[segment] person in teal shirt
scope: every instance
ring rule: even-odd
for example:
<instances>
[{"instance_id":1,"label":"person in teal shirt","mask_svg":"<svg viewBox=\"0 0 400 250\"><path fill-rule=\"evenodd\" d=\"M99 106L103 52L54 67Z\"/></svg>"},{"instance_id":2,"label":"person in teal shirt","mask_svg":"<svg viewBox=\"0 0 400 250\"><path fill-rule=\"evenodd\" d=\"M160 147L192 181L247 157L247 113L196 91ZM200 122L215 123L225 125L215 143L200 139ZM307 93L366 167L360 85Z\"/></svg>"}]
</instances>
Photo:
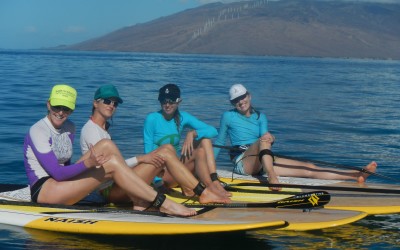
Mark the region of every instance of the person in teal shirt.
<instances>
[{"instance_id":1,"label":"person in teal shirt","mask_svg":"<svg viewBox=\"0 0 400 250\"><path fill-rule=\"evenodd\" d=\"M144 147L145 153L151 152L162 145L167 144L173 145L178 153L180 153L180 158L187 168L191 171L209 188L225 202L231 201L229 200L230 193L224 190L219 181L216 170L216 165L213 151L211 138L217 136L217 129L201 121L187 112L177 109L182 101L179 87L174 84L168 84L159 89L159 93L158 100L161 106L161 110L148 114L145 120L144 127ZM167 170L163 177L164 186L173 187L177 185L176 181L170 175ZM185 129L189 130L186 135L182 147L180 144L182 134ZM192 191L182 188L185 195L192 195Z\"/></svg>"},{"instance_id":2,"label":"person in teal shirt","mask_svg":"<svg viewBox=\"0 0 400 250\"><path fill-rule=\"evenodd\" d=\"M278 176L301 177L305 177L321 179L356 180L360 183L364 182L369 175L356 170L340 170L328 168L322 168L308 162L304 162L283 158L275 157L271 149L275 139L273 135L268 130L268 121L266 115L256 110L251 104L251 95L242 84L235 84L229 89L230 101L234 108L223 113L220 120L219 134L214 143L215 147L213 152L216 158L222 148L217 146L224 146L228 137L232 146L230 153L230 157L234 165L234 172L243 175L254 175L266 173L271 184L279 184ZM373 161L363 168L371 172L376 172L377 164ZM274 190L279 190L279 188L271 188Z\"/></svg>"}]
</instances>

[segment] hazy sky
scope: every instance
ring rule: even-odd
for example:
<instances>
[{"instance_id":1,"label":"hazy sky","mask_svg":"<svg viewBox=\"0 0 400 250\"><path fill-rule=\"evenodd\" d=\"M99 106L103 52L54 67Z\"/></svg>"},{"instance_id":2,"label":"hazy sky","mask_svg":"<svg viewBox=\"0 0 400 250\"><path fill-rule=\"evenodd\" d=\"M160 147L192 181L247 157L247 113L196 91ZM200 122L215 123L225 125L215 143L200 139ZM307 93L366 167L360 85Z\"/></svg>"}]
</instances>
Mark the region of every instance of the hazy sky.
<instances>
[{"instance_id":1,"label":"hazy sky","mask_svg":"<svg viewBox=\"0 0 400 250\"><path fill-rule=\"evenodd\" d=\"M139 23L144 23L163 16L167 16L187 9L201 6L202 4L214 2L233 2L236 0L227 0L223 1L211 0L0 0L0 48L5 49L26 49L46 47L51 47L61 45L69 45L104 35L120 28L133 25ZM390 0L392 2L400 2L400 0ZM387 2L388 0L381 0L383 2ZM379 0L373 0L378 3Z\"/></svg>"}]
</instances>

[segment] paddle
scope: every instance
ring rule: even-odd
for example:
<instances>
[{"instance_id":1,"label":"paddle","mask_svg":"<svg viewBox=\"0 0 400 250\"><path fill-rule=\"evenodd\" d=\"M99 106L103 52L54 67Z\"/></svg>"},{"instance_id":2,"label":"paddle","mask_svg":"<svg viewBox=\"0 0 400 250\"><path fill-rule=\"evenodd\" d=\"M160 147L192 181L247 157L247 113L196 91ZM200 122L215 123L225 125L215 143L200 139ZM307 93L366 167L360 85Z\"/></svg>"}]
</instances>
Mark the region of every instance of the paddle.
<instances>
[{"instance_id":1,"label":"paddle","mask_svg":"<svg viewBox=\"0 0 400 250\"><path fill-rule=\"evenodd\" d=\"M234 188L240 186L275 187L289 188L308 189L322 190L343 191L350 191L355 192L372 193L395 194L400 194L400 190L396 189L373 188L351 187L332 186L316 185L312 185L290 184L280 184L258 183L253 183L247 182L249 183L244 183L230 184L222 183L225 189L229 191L243 192L248 193L270 193L273 191L265 190L257 190ZM280 191L274 193L282 193Z\"/></svg>"},{"instance_id":2,"label":"paddle","mask_svg":"<svg viewBox=\"0 0 400 250\"><path fill-rule=\"evenodd\" d=\"M358 171L372 175L379 177L397 182L400 182L399 180L391 177L380 174L366 170L366 169L358 167L344 165L331 163L326 162L322 161L307 159L304 158L287 156L274 153L275 156L281 158L289 159L294 160L308 162L313 163L319 165L334 167L345 169L357 170ZM214 147L230 150L243 152L246 150L240 148L234 147L217 145L213 144L213 148ZM253 155L256 156L258 155Z\"/></svg>"},{"instance_id":3,"label":"paddle","mask_svg":"<svg viewBox=\"0 0 400 250\"><path fill-rule=\"evenodd\" d=\"M216 208L277 208L298 209L302 209L319 208L329 203L330 199L330 194L325 191L316 191L314 192L302 193L273 202L249 203L238 203L216 204L215 203L209 204L201 204L185 203L184 205L188 207L195 208L205 208L209 207Z\"/></svg>"}]
</instances>

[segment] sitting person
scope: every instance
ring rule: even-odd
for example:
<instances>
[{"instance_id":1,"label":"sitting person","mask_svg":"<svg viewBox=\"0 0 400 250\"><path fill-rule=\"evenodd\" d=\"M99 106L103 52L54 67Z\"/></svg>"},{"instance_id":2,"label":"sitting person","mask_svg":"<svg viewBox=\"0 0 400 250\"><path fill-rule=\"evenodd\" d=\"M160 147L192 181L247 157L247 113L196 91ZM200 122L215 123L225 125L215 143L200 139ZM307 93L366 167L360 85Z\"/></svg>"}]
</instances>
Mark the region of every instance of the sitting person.
<instances>
[{"instance_id":1,"label":"sitting person","mask_svg":"<svg viewBox=\"0 0 400 250\"><path fill-rule=\"evenodd\" d=\"M219 195L220 199L227 200L231 194L224 189L218 179L211 139L217 135L217 130L213 127L201 121L187 112L179 110L179 106L182 101L180 89L176 84L167 84L159 89L158 101L160 102L161 109L155 112L149 113L146 118L144 126L144 145L145 153L148 153L164 145L169 144L173 145L176 150L180 155L180 158L184 165L193 173L209 188L215 193ZM163 178L164 183L170 187L176 185L176 179L167 173ZM180 141L182 133L185 129L189 129L182 146L180 149ZM191 195L191 190L183 190L185 194Z\"/></svg>"},{"instance_id":2,"label":"sitting person","mask_svg":"<svg viewBox=\"0 0 400 250\"><path fill-rule=\"evenodd\" d=\"M47 115L32 126L26 136L24 142L24 164L30 187L32 202L72 205L84 201L94 201L98 203L104 203L108 202L104 196L98 192L98 188L102 183L112 180L116 183L112 188L124 193L129 200L133 201L137 198L147 202L148 206L153 206L168 214L182 216L190 216L195 215L196 211L168 199L163 194L159 194L128 167L119 150L111 140L104 139L95 144L90 146L89 151L82 156L76 163L72 163L71 158L73 154L73 143L75 136L75 124L68 119L75 108L77 93L75 89L67 85L60 84L53 87L47 103Z\"/></svg>"},{"instance_id":3,"label":"sitting person","mask_svg":"<svg viewBox=\"0 0 400 250\"><path fill-rule=\"evenodd\" d=\"M127 165L139 176L146 182L150 184L156 175L171 175L180 186L192 191L196 195L198 195L200 203L208 203L212 202L219 203L225 203L229 201L228 199L222 199L207 187L204 187L182 163L178 159L174 148L170 144L166 144L146 154L126 159ZM90 118L83 127L81 132L80 141L81 149L83 154L90 150L90 145L94 145L102 139L111 139L111 135L108 132L110 125L108 121L112 118L118 107L123 101L117 89L114 85L104 85L97 89L94 95L92 114ZM107 192L109 200L120 199L121 192ZM102 190L108 190L112 185L112 181L105 184L108 188L103 185ZM165 167L167 171L163 171ZM138 200L137 204L141 204Z\"/></svg>"},{"instance_id":4,"label":"sitting person","mask_svg":"<svg viewBox=\"0 0 400 250\"><path fill-rule=\"evenodd\" d=\"M339 170L328 168L321 168L311 163L276 157L274 155L271 148L275 139L273 135L268 132L268 122L265 114L258 112L251 104L251 95L242 84L236 84L231 87L229 92L231 105L232 104L234 109L224 112L220 120L220 124L219 133L214 145L219 146L224 146L228 135L232 146L238 148L242 148L244 152L237 150L231 150L230 154L234 167L234 172L238 174L247 175L253 175L258 174L262 171L267 174L269 183L274 184L279 184L277 176L304 177L322 179L355 180L362 184L370 174L354 170ZM370 172L375 172L377 166L376 162L372 162L363 168ZM214 152L217 158L221 148L215 147ZM280 188L272 186L271 190L279 190Z\"/></svg>"}]
</instances>

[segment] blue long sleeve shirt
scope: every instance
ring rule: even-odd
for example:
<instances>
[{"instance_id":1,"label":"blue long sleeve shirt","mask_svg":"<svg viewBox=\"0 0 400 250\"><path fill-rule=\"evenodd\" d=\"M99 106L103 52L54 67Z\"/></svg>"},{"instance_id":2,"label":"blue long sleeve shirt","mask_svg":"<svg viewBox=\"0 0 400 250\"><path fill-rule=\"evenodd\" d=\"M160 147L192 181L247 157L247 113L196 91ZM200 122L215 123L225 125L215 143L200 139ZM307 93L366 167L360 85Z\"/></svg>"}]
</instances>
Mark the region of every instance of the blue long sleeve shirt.
<instances>
[{"instance_id":1,"label":"blue long sleeve shirt","mask_svg":"<svg viewBox=\"0 0 400 250\"><path fill-rule=\"evenodd\" d=\"M217 136L217 132L216 128L205 123L201 121L194 116L184 111L180 111L180 117L179 132L176 124L174 119L168 120L165 119L162 114L162 111L154 112L147 115L144 126L144 149L145 153L149 153L160 146L164 144L172 144L179 153L180 145L179 147L182 132L186 128L192 129L196 130L197 134L196 140L204 138L212 138Z\"/></svg>"},{"instance_id":2,"label":"blue long sleeve shirt","mask_svg":"<svg viewBox=\"0 0 400 250\"><path fill-rule=\"evenodd\" d=\"M267 118L264 114L260 113L260 116L256 113L251 114L251 116L247 117L241 114L234 109L232 109L223 113L220 120L220 126L218 136L214 144L222 146L226 144L227 137L229 137L230 142L232 146L238 146L243 145L252 144L259 138L268 131L268 122ZM220 151L220 148L214 147L214 152L216 159Z\"/></svg>"}]
</instances>

